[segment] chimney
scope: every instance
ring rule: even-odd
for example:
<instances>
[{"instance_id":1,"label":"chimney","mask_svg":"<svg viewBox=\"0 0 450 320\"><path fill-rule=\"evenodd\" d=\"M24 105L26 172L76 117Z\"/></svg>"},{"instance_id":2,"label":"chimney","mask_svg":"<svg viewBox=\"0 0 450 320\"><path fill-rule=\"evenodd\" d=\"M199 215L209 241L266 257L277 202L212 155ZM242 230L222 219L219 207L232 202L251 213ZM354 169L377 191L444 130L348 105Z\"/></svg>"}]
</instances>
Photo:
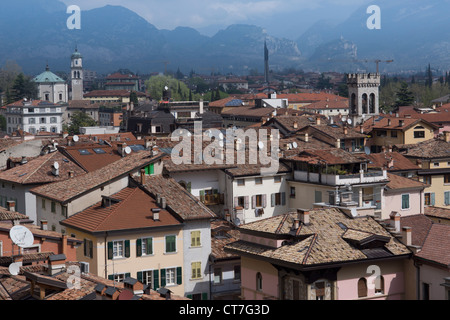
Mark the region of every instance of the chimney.
<instances>
[{"instance_id":1,"label":"chimney","mask_svg":"<svg viewBox=\"0 0 450 320\"><path fill-rule=\"evenodd\" d=\"M341 148L341 144L340 139L337 139L336 142L336 148L339 148L337 149Z\"/></svg>"},{"instance_id":2,"label":"chimney","mask_svg":"<svg viewBox=\"0 0 450 320\"><path fill-rule=\"evenodd\" d=\"M412 228L410 227L405 227L407 226L403 227L402 228L402 237L403 243L407 246L411 246L412 244Z\"/></svg>"},{"instance_id":3,"label":"chimney","mask_svg":"<svg viewBox=\"0 0 450 320\"><path fill-rule=\"evenodd\" d=\"M48 230L48 221L46 220L41 220L40 222L41 230Z\"/></svg>"},{"instance_id":4,"label":"chimney","mask_svg":"<svg viewBox=\"0 0 450 320\"><path fill-rule=\"evenodd\" d=\"M145 185L146 180L145 177L145 169L141 169L140 172L140 183L141 185Z\"/></svg>"},{"instance_id":5,"label":"chimney","mask_svg":"<svg viewBox=\"0 0 450 320\"><path fill-rule=\"evenodd\" d=\"M391 119L388 119L388 126L391 126Z\"/></svg>"},{"instance_id":6,"label":"chimney","mask_svg":"<svg viewBox=\"0 0 450 320\"><path fill-rule=\"evenodd\" d=\"M161 203L161 198L160 194L157 194L156 197L156 202L159 206Z\"/></svg>"},{"instance_id":7,"label":"chimney","mask_svg":"<svg viewBox=\"0 0 450 320\"><path fill-rule=\"evenodd\" d=\"M296 121L294 121L293 125L294 129L297 129L298 127L298 122Z\"/></svg>"},{"instance_id":8,"label":"chimney","mask_svg":"<svg viewBox=\"0 0 450 320\"><path fill-rule=\"evenodd\" d=\"M450 131L444 131L444 141L446 142L450 142Z\"/></svg>"},{"instance_id":9,"label":"chimney","mask_svg":"<svg viewBox=\"0 0 450 320\"><path fill-rule=\"evenodd\" d=\"M296 230L300 227L300 219L298 218L294 218L294 220L293 229Z\"/></svg>"},{"instance_id":10,"label":"chimney","mask_svg":"<svg viewBox=\"0 0 450 320\"><path fill-rule=\"evenodd\" d=\"M306 210L302 209L297 209L298 216L300 221L305 225L309 225L310 221L310 217L309 216L310 212Z\"/></svg>"},{"instance_id":11,"label":"chimney","mask_svg":"<svg viewBox=\"0 0 450 320\"><path fill-rule=\"evenodd\" d=\"M399 126L402 127L404 126L404 120L399 120Z\"/></svg>"},{"instance_id":12,"label":"chimney","mask_svg":"<svg viewBox=\"0 0 450 320\"><path fill-rule=\"evenodd\" d=\"M304 138L305 142L309 142L309 137L308 133L305 133L305 137Z\"/></svg>"},{"instance_id":13,"label":"chimney","mask_svg":"<svg viewBox=\"0 0 450 320\"><path fill-rule=\"evenodd\" d=\"M226 213L225 215L226 221L231 222L231 214L230 213Z\"/></svg>"},{"instance_id":14,"label":"chimney","mask_svg":"<svg viewBox=\"0 0 450 320\"><path fill-rule=\"evenodd\" d=\"M125 149L127 146L127 144L125 143L119 143L118 145L117 143L118 153L123 157L125 157L126 156Z\"/></svg>"},{"instance_id":15,"label":"chimney","mask_svg":"<svg viewBox=\"0 0 450 320\"><path fill-rule=\"evenodd\" d=\"M12 212L15 212L15 201L11 200L10 200L8 201L7 202L7 209Z\"/></svg>"},{"instance_id":16,"label":"chimney","mask_svg":"<svg viewBox=\"0 0 450 320\"><path fill-rule=\"evenodd\" d=\"M74 177L74 171L69 171L68 174L69 179Z\"/></svg>"},{"instance_id":17,"label":"chimney","mask_svg":"<svg viewBox=\"0 0 450 320\"><path fill-rule=\"evenodd\" d=\"M405 114L404 117L410 119L411 117L411 115L409 114Z\"/></svg>"},{"instance_id":18,"label":"chimney","mask_svg":"<svg viewBox=\"0 0 450 320\"><path fill-rule=\"evenodd\" d=\"M54 162L52 166L52 174L55 176L59 176L59 166L58 162Z\"/></svg>"},{"instance_id":19,"label":"chimney","mask_svg":"<svg viewBox=\"0 0 450 320\"><path fill-rule=\"evenodd\" d=\"M161 203L160 205L162 209L166 209L166 199L165 197L161 197Z\"/></svg>"},{"instance_id":20,"label":"chimney","mask_svg":"<svg viewBox=\"0 0 450 320\"><path fill-rule=\"evenodd\" d=\"M20 162L20 165L26 164L27 162L26 156L22 156L22 158Z\"/></svg>"},{"instance_id":21,"label":"chimney","mask_svg":"<svg viewBox=\"0 0 450 320\"><path fill-rule=\"evenodd\" d=\"M395 229L395 232L400 232L400 219L401 217L399 213L395 211L392 211L390 215L390 223L391 227Z\"/></svg>"},{"instance_id":22,"label":"chimney","mask_svg":"<svg viewBox=\"0 0 450 320\"><path fill-rule=\"evenodd\" d=\"M364 133L363 125L361 123L360 126L360 133Z\"/></svg>"},{"instance_id":23,"label":"chimney","mask_svg":"<svg viewBox=\"0 0 450 320\"><path fill-rule=\"evenodd\" d=\"M399 116L399 113L397 111L395 114L396 118L400 117Z\"/></svg>"},{"instance_id":24,"label":"chimney","mask_svg":"<svg viewBox=\"0 0 450 320\"><path fill-rule=\"evenodd\" d=\"M347 126L344 126L343 129L343 134L346 135L348 134L348 130Z\"/></svg>"},{"instance_id":25,"label":"chimney","mask_svg":"<svg viewBox=\"0 0 450 320\"><path fill-rule=\"evenodd\" d=\"M320 117L316 117L316 125L320 125L321 124L321 120Z\"/></svg>"},{"instance_id":26,"label":"chimney","mask_svg":"<svg viewBox=\"0 0 450 320\"><path fill-rule=\"evenodd\" d=\"M145 147L145 149L150 149L152 146L152 144L151 140L146 138L144 141Z\"/></svg>"},{"instance_id":27,"label":"chimney","mask_svg":"<svg viewBox=\"0 0 450 320\"><path fill-rule=\"evenodd\" d=\"M64 234L63 234L61 238L61 253L65 255L67 255L67 251L68 241L67 243L68 236Z\"/></svg>"},{"instance_id":28,"label":"chimney","mask_svg":"<svg viewBox=\"0 0 450 320\"><path fill-rule=\"evenodd\" d=\"M154 221L158 221L160 220L159 217L160 217L159 214L161 209L159 208L153 208L152 211L153 215L153 219Z\"/></svg>"},{"instance_id":29,"label":"chimney","mask_svg":"<svg viewBox=\"0 0 450 320\"><path fill-rule=\"evenodd\" d=\"M203 99L200 99L199 108L199 113L202 114L204 113L204 103Z\"/></svg>"}]
</instances>

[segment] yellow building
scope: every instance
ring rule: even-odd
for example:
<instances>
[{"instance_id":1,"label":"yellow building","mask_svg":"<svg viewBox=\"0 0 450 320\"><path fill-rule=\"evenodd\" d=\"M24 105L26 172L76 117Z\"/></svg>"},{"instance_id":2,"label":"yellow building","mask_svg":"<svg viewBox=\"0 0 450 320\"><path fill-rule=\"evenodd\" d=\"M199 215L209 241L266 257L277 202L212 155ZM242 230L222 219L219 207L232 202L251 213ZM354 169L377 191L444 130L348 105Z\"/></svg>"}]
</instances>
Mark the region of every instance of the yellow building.
<instances>
[{"instance_id":1,"label":"yellow building","mask_svg":"<svg viewBox=\"0 0 450 320\"><path fill-rule=\"evenodd\" d=\"M434 132L437 128L435 125L421 119L390 117L385 117L378 121L372 120L367 121L365 125L369 126L369 129L364 131L370 131L370 139L367 146L371 146L371 151L376 153L381 151L383 147L387 147L395 145L410 144L415 144L434 138Z\"/></svg>"},{"instance_id":2,"label":"yellow building","mask_svg":"<svg viewBox=\"0 0 450 320\"><path fill-rule=\"evenodd\" d=\"M424 191L425 195L425 205L439 207L450 208L450 132L444 132L443 136L412 145L399 146L399 151L406 157L421 168L418 172L419 180L429 185Z\"/></svg>"},{"instance_id":3,"label":"yellow building","mask_svg":"<svg viewBox=\"0 0 450 320\"><path fill-rule=\"evenodd\" d=\"M130 103L130 97L131 91L127 90L94 90L84 95L84 100L89 100L93 103L100 102L105 103L109 102ZM147 97L145 93L139 92L135 92L139 101L145 101Z\"/></svg>"},{"instance_id":4,"label":"yellow building","mask_svg":"<svg viewBox=\"0 0 450 320\"><path fill-rule=\"evenodd\" d=\"M160 287L168 288L176 295L184 296L183 265L183 242L182 221L166 207L165 199L161 198L159 203L146 192L138 187L127 187L109 197L104 196L101 201L61 222L66 228L68 234L74 234L85 243L77 249L77 260L83 262L83 267L88 268L89 272L98 276L121 282L128 277L133 277L155 290Z\"/></svg>"}]
</instances>

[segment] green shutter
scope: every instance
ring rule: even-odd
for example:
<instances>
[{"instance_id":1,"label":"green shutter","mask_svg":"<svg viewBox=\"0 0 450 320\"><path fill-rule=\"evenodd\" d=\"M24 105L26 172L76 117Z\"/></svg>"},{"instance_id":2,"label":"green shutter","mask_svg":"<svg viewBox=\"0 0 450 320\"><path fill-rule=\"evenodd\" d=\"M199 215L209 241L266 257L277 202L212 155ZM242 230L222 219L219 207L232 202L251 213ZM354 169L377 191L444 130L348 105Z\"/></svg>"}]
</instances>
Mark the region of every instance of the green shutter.
<instances>
[{"instance_id":1,"label":"green shutter","mask_svg":"<svg viewBox=\"0 0 450 320\"><path fill-rule=\"evenodd\" d=\"M444 204L446 205L450 205L450 191L448 191L444 193Z\"/></svg>"},{"instance_id":2,"label":"green shutter","mask_svg":"<svg viewBox=\"0 0 450 320\"><path fill-rule=\"evenodd\" d=\"M177 280L177 284L182 284L182 267L177 267L176 272Z\"/></svg>"},{"instance_id":3,"label":"green shutter","mask_svg":"<svg viewBox=\"0 0 450 320\"><path fill-rule=\"evenodd\" d=\"M137 274L137 280L142 283L143 281L143 273L142 271L138 271Z\"/></svg>"},{"instance_id":4,"label":"green shutter","mask_svg":"<svg viewBox=\"0 0 450 320\"><path fill-rule=\"evenodd\" d=\"M153 250L152 242L152 238L148 238L146 239L147 243L146 254L153 254L152 248Z\"/></svg>"},{"instance_id":5,"label":"green shutter","mask_svg":"<svg viewBox=\"0 0 450 320\"><path fill-rule=\"evenodd\" d=\"M154 173L154 163L151 163L149 167L150 175L153 175Z\"/></svg>"},{"instance_id":6,"label":"green shutter","mask_svg":"<svg viewBox=\"0 0 450 320\"><path fill-rule=\"evenodd\" d=\"M153 290L157 290L159 287L159 270L154 270L153 273Z\"/></svg>"},{"instance_id":7,"label":"green shutter","mask_svg":"<svg viewBox=\"0 0 450 320\"><path fill-rule=\"evenodd\" d=\"M113 275L108 275L108 280L114 280L114 275L112 274Z\"/></svg>"},{"instance_id":8,"label":"green shutter","mask_svg":"<svg viewBox=\"0 0 450 320\"><path fill-rule=\"evenodd\" d=\"M189 294L185 296L189 299L192 299L192 295L190 294Z\"/></svg>"},{"instance_id":9,"label":"green shutter","mask_svg":"<svg viewBox=\"0 0 450 320\"><path fill-rule=\"evenodd\" d=\"M125 257L128 257L126 258L130 257L130 240L125 240Z\"/></svg>"},{"instance_id":10,"label":"green shutter","mask_svg":"<svg viewBox=\"0 0 450 320\"><path fill-rule=\"evenodd\" d=\"M431 198L430 201L432 206L436 205L435 204L435 193L431 193L430 198Z\"/></svg>"},{"instance_id":11,"label":"green shutter","mask_svg":"<svg viewBox=\"0 0 450 320\"><path fill-rule=\"evenodd\" d=\"M209 293L206 292L202 293L202 300L208 300L208 294Z\"/></svg>"},{"instance_id":12,"label":"green shutter","mask_svg":"<svg viewBox=\"0 0 450 320\"><path fill-rule=\"evenodd\" d=\"M125 273L125 279L128 278L132 277L131 276L131 273Z\"/></svg>"},{"instance_id":13,"label":"green shutter","mask_svg":"<svg viewBox=\"0 0 450 320\"><path fill-rule=\"evenodd\" d=\"M165 287L166 285L166 269L161 269L161 287Z\"/></svg>"},{"instance_id":14,"label":"green shutter","mask_svg":"<svg viewBox=\"0 0 450 320\"><path fill-rule=\"evenodd\" d=\"M113 259L113 242L108 242L108 259L111 259L109 260Z\"/></svg>"},{"instance_id":15,"label":"green shutter","mask_svg":"<svg viewBox=\"0 0 450 320\"><path fill-rule=\"evenodd\" d=\"M190 194L191 192L191 182L188 182L187 185L187 190Z\"/></svg>"},{"instance_id":16,"label":"green shutter","mask_svg":"<svg viewBox=\"0 0 450 320\"><path fill-rule=\"evenodd\" d=\"M136 256L138 257L142 256L142 239L137 239L136 242Z\"/></svg>"}]
</instances>

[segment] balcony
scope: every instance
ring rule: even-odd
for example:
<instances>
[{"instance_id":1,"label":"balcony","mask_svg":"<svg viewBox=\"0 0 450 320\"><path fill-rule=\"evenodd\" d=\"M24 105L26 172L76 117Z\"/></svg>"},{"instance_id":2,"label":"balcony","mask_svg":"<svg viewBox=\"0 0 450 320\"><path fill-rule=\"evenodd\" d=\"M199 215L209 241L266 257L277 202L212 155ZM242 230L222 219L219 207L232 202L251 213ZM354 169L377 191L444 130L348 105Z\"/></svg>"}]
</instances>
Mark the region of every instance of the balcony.
<instances>
[{"instance_id":1,"label":"balcony","mask_svg":"<svg viewBox=\"0 0 450 320\"><path fill-rule=\"evenodd\" d=\"M358 184L367 183L374 183L383 181L387 180L387 171L372 171L364 172L362 169L359 174L333 174L317 173L302 171L294 171L294 180L298 181L314 183L318 183L326 185L335 186L341 186Z\"/></svg>"}]
</instances>

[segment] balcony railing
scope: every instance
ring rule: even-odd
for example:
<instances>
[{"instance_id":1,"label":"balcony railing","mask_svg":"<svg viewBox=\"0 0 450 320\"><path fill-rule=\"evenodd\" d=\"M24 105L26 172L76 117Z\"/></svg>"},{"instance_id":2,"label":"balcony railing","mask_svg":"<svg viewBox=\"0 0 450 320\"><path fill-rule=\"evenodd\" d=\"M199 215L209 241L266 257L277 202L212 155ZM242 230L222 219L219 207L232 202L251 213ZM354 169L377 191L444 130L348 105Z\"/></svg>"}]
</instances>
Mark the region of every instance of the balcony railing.
<instances>
[{"instance_id":1,"label":"balcony railing","mask_svg":"<svg viewBox=\"0 0 450 320\"><path fill-rule=\"evenodd\" d=\"M294 171L294 179L297 181L316 183L333 186L363 183L373 183L382 181L387 179L387 171L376 171L364 172L362 171L358 174L345 174L341 175L333 174L322 174L303 171Z\"/></svg>"}]
</instances>

